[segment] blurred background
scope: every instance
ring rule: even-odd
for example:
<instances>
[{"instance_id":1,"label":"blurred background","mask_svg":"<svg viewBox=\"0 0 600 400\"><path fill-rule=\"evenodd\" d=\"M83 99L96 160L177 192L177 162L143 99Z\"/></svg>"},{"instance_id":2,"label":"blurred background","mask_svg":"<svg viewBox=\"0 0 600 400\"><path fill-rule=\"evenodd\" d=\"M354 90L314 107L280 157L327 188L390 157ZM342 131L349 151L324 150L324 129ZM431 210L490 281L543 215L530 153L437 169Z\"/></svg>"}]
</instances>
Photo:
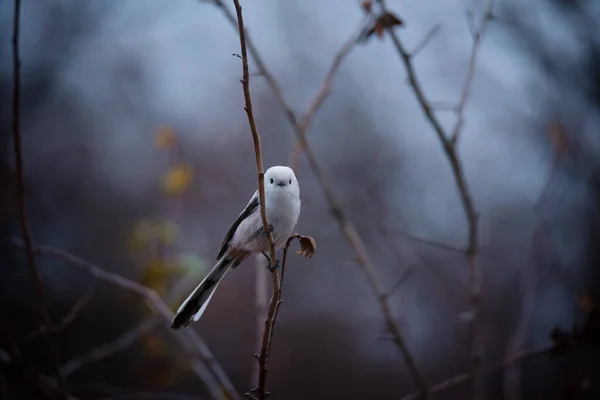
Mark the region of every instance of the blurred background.
<instances>
[{"instance_id":1,"label":"blurred background","mask_svg":"<svg viewBox=\"0 0 600 400\"><path fill-rule=\"evenodd\" d=\"M209 1L51 0L23 1L21 23L22 133L25 193L34 242L77 257L154 290L173 311L212 266L221 240L257 186L254 151L244 107L237 31L222 8ZM520 352L551 345L551 329L581 329L593 313L600 288L600 134L600 2L588 0L497 0L479 51L458 151L480 220L479 263L483 278L482 324L485 367L491 367ZM340 66L329 98L316 114L306 135L322 170L328 175L332 191L364 242L383 290L391 292L388 303L421 372L430 385L469 371L469 275L464 253L469 228L446 153L418 104L403 65L388 35L373 35L357 44ZM120 398L215 398L190 363L196 356L188 333L173 335L139 295L93 276L62 257L36 257L55 331L52 335L36 334L40 324L34 283L22 248L6 240L20 237L11 123L13 1L0 1L0 178L2 343L0 397L10 399L48 398L14 367L5 350L16 342L29 371L51 377L54 346L72 395L81 399ZM289 252L283 301L274 335L267 388L275 399L397 399L416 390L401 353L388 334L383 314L304 156L296 167L303 204L297 232L314 237L318 250L311 260ZM364 13L356 0L259 1L242 1L246 28L298 119L309 107L339 49L358 27ZM417 75L444 128L450 130L457 116L451 111L463 89L473 45L473 31L486 7L484 1L388 0L387 7L405 23L395 31L409 50L417 47L438 23L439 31L413 59ZM256 384L256 359L264 312L256 304L270 295L270 278L250 259L224 279L201 321L189 326L207 345L240 397ZM486 375L486 399L600 399L599 349L587 346L553 357L543 354ZM268 83L250 57L252 99L262 141L265 166L288 164L295 144L295 133ZM440 399L470 398L473 385L466 381L436 395ZM231 14L234 3L224 1Z\"/></svg>"}]
</instances>

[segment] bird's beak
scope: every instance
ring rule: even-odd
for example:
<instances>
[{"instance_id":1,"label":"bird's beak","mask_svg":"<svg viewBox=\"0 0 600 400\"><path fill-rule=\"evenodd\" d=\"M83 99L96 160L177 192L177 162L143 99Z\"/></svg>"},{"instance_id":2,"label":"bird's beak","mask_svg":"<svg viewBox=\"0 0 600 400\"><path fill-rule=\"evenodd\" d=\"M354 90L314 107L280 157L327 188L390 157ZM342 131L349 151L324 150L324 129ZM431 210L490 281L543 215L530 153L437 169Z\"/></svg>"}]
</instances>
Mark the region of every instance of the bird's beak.
<instances>
[{"instance_id":1,"label":"bird's beak","mask_svg":"<svg viewBox=\"0 0 600 400\"><path fill-rule=\"evenodd\" d=\"M282 187L286 185L285 181L279 181L277 184L277 185Z\"/></svg>"}]
</instances>

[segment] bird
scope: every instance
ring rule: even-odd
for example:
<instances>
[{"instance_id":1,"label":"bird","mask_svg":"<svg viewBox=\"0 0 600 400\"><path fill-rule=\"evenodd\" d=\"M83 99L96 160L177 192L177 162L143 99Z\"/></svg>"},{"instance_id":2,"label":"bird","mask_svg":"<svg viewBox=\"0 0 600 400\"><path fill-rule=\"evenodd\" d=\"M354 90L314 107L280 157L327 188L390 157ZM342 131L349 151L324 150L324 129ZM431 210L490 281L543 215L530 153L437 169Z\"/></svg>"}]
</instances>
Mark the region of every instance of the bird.
<instances>
[{"instance_id":1,"label":"bird","mask_svg":"<svg viewBox=\"0 0 600 400\"><path fill-rule=\"evenodd\" d=\"M259 190L255 191L249 202L228 230L219 248L216 263L202 281L180 306L172 321L171 329L176 330L190 325L192 321L198 321L201 317L220 283L230 269L234 269L252 254L262 253L269 261L270 269L279 268L279 260L273 264L267 254L269 250L267 235L271 232L276 250L282 247L287 239L293 232L299 218L301 205L299 193L299 183L292 168L285 166L272 166L264 173L265 201L265 210L269 224L268 231L264 229L260 209Z\"/></svg>"}]
</instances>

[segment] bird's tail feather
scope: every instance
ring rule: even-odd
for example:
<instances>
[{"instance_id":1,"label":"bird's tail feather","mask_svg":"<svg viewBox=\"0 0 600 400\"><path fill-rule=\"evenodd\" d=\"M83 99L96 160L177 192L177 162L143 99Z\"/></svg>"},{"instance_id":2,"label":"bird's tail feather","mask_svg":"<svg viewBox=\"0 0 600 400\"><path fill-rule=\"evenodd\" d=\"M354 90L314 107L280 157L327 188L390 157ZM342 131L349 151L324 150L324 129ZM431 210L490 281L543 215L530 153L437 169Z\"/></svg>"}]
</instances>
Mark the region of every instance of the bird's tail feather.
<instances>
[{"instance_id":1,"label":"bird's tail feather","mask_svg":"<svg viewBox=\"0 0 600 400\"><path fill-rule=\"evenodd\" d=\"M231 267L233 260L229 259L226 253L215 265L202 281L181 305L173 319L171 329L178 329L183 326L186 327L193 321L197 321L204 312L219 284Z\"/></svg>"}]
</instances>

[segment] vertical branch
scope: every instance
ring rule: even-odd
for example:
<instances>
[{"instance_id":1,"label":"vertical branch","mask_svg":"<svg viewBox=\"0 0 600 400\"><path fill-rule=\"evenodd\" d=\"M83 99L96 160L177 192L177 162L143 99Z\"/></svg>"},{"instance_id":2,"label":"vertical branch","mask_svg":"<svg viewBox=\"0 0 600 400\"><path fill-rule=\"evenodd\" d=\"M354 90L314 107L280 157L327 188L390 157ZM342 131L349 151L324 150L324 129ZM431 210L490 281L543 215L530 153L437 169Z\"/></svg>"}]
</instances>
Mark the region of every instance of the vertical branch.
<instances>
[{"instance_id":1,"label":"vertical branch","mask_svg":"<svg viewBox=\"0 0 600 400\"><path fill-rule=\"evenodd\" d=\"M340 202L333 192L329 178L321 167L313 150L309 145L306 135L310 120L306 120L304 125L300 125L292 109L285 99L280 86L262 59L256 47L250 40L242 24L235 24L234 16L221 0L214 0L215 4L223 11L226 18L231 24L235 26L244 44L248 41L248 48L254 59L257 69L267 82L282 108L285 115L293 129L297 140L297 145L304 150L309 166L319 185L329 206L329 211L338 224L340 230L346 240L355 252L357 263L364 275L367 283L377 301L393 340L400 350L403 356L412 379L423 393L427 393L427 384L416 363L412 354L409 349L401 330L395 320L385 292L375 275L375 270L365 245L352 222L341 207ZM269 316L271 311L271 305L275 305L275 300L272 296L269 311ZM237 9L238 1L234 0ZM238 10L238 22L240 14ZM321 100L325 99L326 95Z\"/></svg>"},{"instance_id":2,"label":"vertical branch","mask_svg":"<svg viewBox=\"0 0 600 400\"><path fill-rule=\"evenodd\" d=\"M276 262L275 249L272 234L270 231L265 206L264 172L263 165L260 138L256 125L253 113L252 106L249 83L249 74L247 54L245 34L242 11L242 8L238 0L234 0L238 23L238 28L240 40L243 75L242 83L245 101L245 107L253 137L258 174L260 209L264 230L268 235L270 267L274 266ZM266 390L266 385L268 366L268 359L276 311L280 303L279 299L281 292L281 287L279 275L276 269L271 270L273 285L273 290L269 305L268 312L264 322L264 328L262 341L259 355L257 357L259 364L259 370L258 383L256 388L252 389L252 393L256 393L259 399L264 399L269 394Z\"/></svg>"},{"instance_id":3,"label":"vertical branch","mask_svg":"<svg viewBox=\"0 0 600 400\"><path fill-rule=\"evenodd\" d=\"M20 222L27 260L35 285L38 307L43 329L49 330L52 324L48 313L44 297L44 289L34 255L26 205L24 185L22 150L20 130L20 64L19 43L21 0L14 0L14 7L13 29L12 40L13 72L13 90L12 103L13 107L12 118L12 125L13 141L16 169L17 198ZM65 380L60 371L58 365L58 356L52 339L54 334L50 333L48 336L50 354L62 396L68 398L68 391Z\"/></svg>"},{"instance_id":4,"label":"vertical branch","mask_svg":"<svg viewBox=\"0 0 600 400\"><path fill-rule=\"evenodd\" d=\"M260 348L262 343L262 333L264 325L264 317L268 310L267 285L267 275L268 271L265 267L265 258L259 254L255 256L255 298L256 334L257 348ZM252 382L258 381L260 365L255 363L252 375Z\"/></svg>"},{"instance_id":5,"label":"vertical branch","mask_svg":"<svg viewBox=\"0 0 600 400\"><path fill-rule=\"evenodd\" d=\"M471 310L470 331L471 373L473 377L473 399L484 399L485 381L485 376L482 364L483 352L483 328L481 319L482 299L482 275L478 264L479 228L478 217L464 170L457 148L457 142L464 122L464 110L467 102L471 82L474 75L477 54L482 36L487 24L492 18L492 12L493 0L488 0L487 6L478 28L474 35L474 43L466 79L456 110L457 114L457 120L450 134L446 133L427 99L417 77L412 60L413 56L409 53L396 34L391 25L385 27L397 52L401 59L407 72L409 82L420 106L439 139L450 165L464 210L468 228L467 246L465 252L469 273L469 285L470 289L469 300ZM383 13L387 13L384 0L377 0Z\"/></svg>"}]
</instances>

